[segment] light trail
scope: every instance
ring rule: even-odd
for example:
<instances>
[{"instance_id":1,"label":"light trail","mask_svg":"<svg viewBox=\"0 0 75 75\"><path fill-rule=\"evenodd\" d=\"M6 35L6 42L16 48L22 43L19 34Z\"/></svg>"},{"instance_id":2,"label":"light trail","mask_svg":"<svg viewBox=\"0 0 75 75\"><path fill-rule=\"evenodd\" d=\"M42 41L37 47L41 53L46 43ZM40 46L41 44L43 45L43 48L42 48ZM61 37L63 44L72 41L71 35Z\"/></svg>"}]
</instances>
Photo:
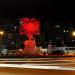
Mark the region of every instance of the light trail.
<instances>
[{"instance_id":1,"label":"light trail","mask_svg":"<svg viewBox=\"0 0 75 75\"><path fill-rule=\"evenodd\" d=\"M34 62L32 63L39 62L70 62L70 60L45 60L47 61L43 60L38 61L34 60L36 61L30 60L25 61L23 60L11 60L13 61L7 60L1 60L0 62Z\"/></svg>"},{"instance_id":2,"label":"light trail","mask_svg":"<svg viewBox=\"0 0 75 75\"><path fill-rule=\"evenodd\" d=\"M25 64L0 64L0 67L5 67L18 68L24 68L37 69L42 69L55 70L74 70L75 72L75 67L68 67L56 66L39 66L28 64L29 65Z\"/></svg>"}]
</instances>

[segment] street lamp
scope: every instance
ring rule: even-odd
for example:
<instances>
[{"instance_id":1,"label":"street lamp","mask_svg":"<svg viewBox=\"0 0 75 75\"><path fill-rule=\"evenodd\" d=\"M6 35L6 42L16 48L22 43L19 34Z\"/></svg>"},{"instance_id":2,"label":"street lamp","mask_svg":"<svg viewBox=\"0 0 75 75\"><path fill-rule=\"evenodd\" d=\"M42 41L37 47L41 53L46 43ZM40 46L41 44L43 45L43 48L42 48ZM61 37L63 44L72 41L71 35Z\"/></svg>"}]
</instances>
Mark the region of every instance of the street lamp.
<instances>
[{"instance_id":1,"label":"street lamp","mask_svg":"<svg viewBox=\"0 0 75 75\"><path fill-rule=\"evenodd\" d=\"M75 31L73 31L72 34L72 36L75 36Z\"/></svg>"},{"instance_id":2,"label":"street lamp","mask_svg":"<svg viewBox=\"0 0 75 75\"><path fill-rule=\"evenodd\" d=\"M75 31L72 31L72 45L75 46Z\"/></svg>"},{"instance_id":3,"label":"street lamp","mask_svg":"<svg viewBox=\"0 0 75 75\"><path fill-rule=\"evenodd\" d=\"M0 31L1 41L1 46L2 44L2 36L4 35L4 31Z\"/></svg>"}]
</instances>

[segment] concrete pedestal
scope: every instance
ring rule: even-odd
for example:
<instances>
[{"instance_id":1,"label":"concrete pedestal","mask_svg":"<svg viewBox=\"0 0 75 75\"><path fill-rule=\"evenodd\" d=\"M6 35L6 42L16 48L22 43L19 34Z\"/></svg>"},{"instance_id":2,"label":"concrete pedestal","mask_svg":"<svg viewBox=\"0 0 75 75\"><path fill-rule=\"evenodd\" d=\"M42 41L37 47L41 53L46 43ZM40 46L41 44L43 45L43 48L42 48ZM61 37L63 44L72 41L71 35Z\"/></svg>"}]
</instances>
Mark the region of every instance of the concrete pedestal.
<instances>
[{"instance_id":1,"label":"concrete pedestal","mask_svg":"<svg viewBox=\"0 0 75 75\"><path fill-rule=\"evenodd\" d=\"M28 39L30 40L26 40L24 43L25 47L24 48L23 53L28 55L29 54L35 54L36 52L36 44L35 40Z\"/></svg>"}]
</instances>

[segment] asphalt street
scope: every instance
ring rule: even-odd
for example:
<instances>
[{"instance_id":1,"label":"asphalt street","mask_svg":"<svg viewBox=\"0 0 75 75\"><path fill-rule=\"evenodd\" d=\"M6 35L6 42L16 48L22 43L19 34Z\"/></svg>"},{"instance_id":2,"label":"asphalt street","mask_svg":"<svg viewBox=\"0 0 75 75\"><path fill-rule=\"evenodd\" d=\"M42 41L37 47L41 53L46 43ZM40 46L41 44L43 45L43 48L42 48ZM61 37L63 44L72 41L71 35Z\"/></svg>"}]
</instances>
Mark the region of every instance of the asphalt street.
<instances>
[{"instance_id":1,"label":"asphalt street","mask_svg":"<svg viewBox=\"0 0 75 75\"><path fill-rule=\"evenodd\" d=\"M0 59L0 75L75 75L75 57L64 57L62 58L21 58L23 59L19 58L18 59L16 58L11 58L13 59L6 58Z\"/></svg>"}]
</instances>

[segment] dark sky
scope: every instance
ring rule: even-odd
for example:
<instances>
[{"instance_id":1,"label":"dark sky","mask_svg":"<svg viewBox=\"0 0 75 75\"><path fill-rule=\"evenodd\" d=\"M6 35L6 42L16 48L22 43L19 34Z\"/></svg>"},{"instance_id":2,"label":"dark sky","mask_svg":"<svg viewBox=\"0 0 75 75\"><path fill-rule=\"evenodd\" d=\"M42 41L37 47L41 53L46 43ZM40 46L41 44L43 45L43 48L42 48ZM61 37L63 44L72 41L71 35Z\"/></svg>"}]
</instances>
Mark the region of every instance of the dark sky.
<instances>
[{"instance_id":1,"label":"dark sky","mask_svg":"<svg viewBox=\"0 0 75 75\"><path fill-rule=\"evenodd\" d=\"M19 16L35 16L43 18L52 19L65 19L63 18L68 19L75 19L75 14L74 9L75 11L75 6L74 2L73 2L70 0L71 1L59 0L0 0L0 16L16 16L14 17Z\"/></svg>"}]
</instances>

